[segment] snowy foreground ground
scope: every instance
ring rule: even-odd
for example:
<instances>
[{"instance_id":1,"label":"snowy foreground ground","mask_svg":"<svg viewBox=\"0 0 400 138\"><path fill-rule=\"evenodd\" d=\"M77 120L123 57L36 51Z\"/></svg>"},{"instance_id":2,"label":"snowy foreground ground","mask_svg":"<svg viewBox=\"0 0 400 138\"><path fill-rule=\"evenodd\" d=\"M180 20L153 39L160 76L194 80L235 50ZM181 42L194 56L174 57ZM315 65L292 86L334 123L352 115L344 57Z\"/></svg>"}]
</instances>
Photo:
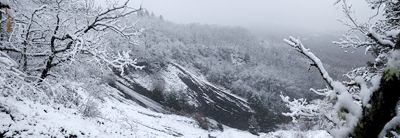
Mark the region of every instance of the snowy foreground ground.
<instances>
[{"instance_id":1,"label":"snowy foreground ground","mask_svg":"<svg viewBox=\"0 0 400 138\"><path fill-rule=\"evenodd\" d=\"M234 129L224 126L225 131L208 131L200 129L196 122L191 118L175 115L158 113L142 107L131 101L125 99L119 95L117 90L111 88L108 90L104 90L110 92L108 96L103 97L102 100L94 100L99 111L97 117L83 117L82 112L79 106L75 108L66 108L62 105L53 104L47 105L36 103L30 100L16 100L16 98L9 96L0 96L0 132L6 132L5 137L63 137L67 136L88 137L128 137L151 138L156 137L165 138L174 137L197 138L208 138L209 135L219 138L254 138L259 137L268 138L283 137L288 138L301 136L317 138L323 138L330 137L325 131L303 132L279 131L258 136L253 135L247 132ZM84 92L80 91L79 93L85 101L91 98L86 97Z\"/></svg>"}]
</instances>

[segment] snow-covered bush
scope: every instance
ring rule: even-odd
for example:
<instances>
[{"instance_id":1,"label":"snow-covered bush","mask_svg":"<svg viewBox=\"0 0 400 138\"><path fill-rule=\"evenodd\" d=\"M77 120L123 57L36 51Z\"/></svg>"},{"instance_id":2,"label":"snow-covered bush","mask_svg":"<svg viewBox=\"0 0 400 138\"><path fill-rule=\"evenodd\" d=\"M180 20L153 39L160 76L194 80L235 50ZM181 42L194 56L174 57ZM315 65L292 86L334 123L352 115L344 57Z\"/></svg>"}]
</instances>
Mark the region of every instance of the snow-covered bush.
<instances>
[{"instance_id":1,"label":"snow-covered bush","mask_svg":"<svg viewBox=\"0 0 400 138\"><path fill-rule=\"evenodd\" d=\"M0 52L0 96L2 96L6 97L11 96L21 100L27 98L34 101L44 102L45 103L49 102L48 93L45 93L42 88L47 86L48 85L44 84L40 86L30 81L29 80L27 75L17 69L18 65L17 62L16 62L5 53L1 51ZM26 93L26 91L28 91L31 93Z\"/></svg>"},{"instance_id":2,"label":"snow-covered bush","mask_svg":"<svg viewBox=\"0 0 400 138\"><path fill-rule=\"evenodd\" d=\"M84 105L83 104L81 108L83 116L88 117L101 117L101 113L98 108L98 102L97 104L94 100L96 99L89 97Z\"/></svg>"},{"instance_id":3,"label":"snow-covered bush","mask_svg":"<svg viewBox=\"0 0 400 138\"><path fill-rule=\"evenodd\" d=\"M398 52L400 48L400 41L399 34L400 32L399 15L400 4L398 1L386 0L371 0L367 1L372 9L378 8L377 16L381 7L383 10L383 15L387 19L369 23L359 23L353 15L354 12L351 9L351 5L347 5L346 0L338 0L337 3L343 2L343 11L350 22L341 20L345 25L351 28L338 42L333 42L344 48L357 48L364 47L367 54L370 52L375 59L368 67L360 67L344 75L351 81L340 82L332 79L324 67L323 63L308 49L302 44L300 40L292 37L283 41L305 56L313 63L309 65L316 67L327 85L327 88L315 90L316 89L309 89L319 95L326 96L323 100L316 100L308 102L304 99L299 99L289 100L289 97L281 95L281 98L287 103L286 105L291 111L283 114L292 117L292 122L299 123L298 120L313 119L316 124L327 130L335 137L379 137L383 137L389 129L400 124L396 123L388 128L386 123L390 124L392 118L394 119L397 113L395 108L399 100L398 87L400 77L399 72ZM362 39L358 38L361 36L365 37Z\"/></svg>"}]
</instances>

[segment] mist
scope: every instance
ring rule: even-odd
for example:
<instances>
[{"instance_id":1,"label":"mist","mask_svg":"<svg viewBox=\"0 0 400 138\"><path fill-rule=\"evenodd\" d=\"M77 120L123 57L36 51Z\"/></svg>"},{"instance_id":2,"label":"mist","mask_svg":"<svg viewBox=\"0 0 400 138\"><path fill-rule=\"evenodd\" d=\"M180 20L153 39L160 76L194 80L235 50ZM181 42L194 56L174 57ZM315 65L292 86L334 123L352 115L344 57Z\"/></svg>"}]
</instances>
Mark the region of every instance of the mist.
<instances>
[{"instance_id":1,"label":"mist","mask_svg":"<svg viewBox=\"0 0 400 138\"><path fill-rule=\"evenodd\" d=\"M279 29L288 28L296 28L309 31L319 32L328 31L346 30L349 29L336 19L345 19L342 9L342 4L334 4L336 0L300 0L254 0L250 1L246 0L189 0L191 1L183 0L144 0L142 1L134 1L130 3L132 6L137 7L142 4L142 7L158 15L162 15L167 20L177 23L197 23L212 24L230 26L240 26L252 30L271 28ZM353 0L348 2L352 7L359 21L368 21L370 17L376 13L367 6L365 1L359 0Z\"/></svg>"}]
</instances>

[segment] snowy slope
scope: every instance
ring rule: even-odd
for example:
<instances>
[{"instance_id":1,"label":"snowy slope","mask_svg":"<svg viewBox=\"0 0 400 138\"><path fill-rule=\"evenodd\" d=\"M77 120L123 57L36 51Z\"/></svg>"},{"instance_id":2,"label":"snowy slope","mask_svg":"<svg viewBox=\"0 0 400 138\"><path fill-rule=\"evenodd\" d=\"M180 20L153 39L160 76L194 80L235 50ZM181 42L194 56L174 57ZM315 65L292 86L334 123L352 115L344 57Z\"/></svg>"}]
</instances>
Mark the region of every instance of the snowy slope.
<instances>
[{"instance_id":1,"label":"snowy slope","mask_svg":"<svg viewBox=\"0 0 400 138\"><path fill-rule=\"evenodd\" d=\"M333 138L332 136L327 133L328 132L324 130L306 131L304 132L300 131L292 131L288 130L284 131L282 130L278 130L280 131L271 132L267 134L262 134L261 133L260 138Z\"/></svg>"},{"instance_id":2,"label":"snowy slope","mask_svg":"<svg viewBox=\"0 0 400 138\"><path fill-rule=\"evenodd\" d=\"M193 119L188 117L156 112L161 106L125 87L121 84L116 84L125 91L123 92L104 84L98 85L102 91L101 98L95 98L81 87L83 85L73 82L68 82L73 90L66 91L70 95L76 95L69 100L76 102L71 105L67 104L58 104L54 102L43 104L32 101L19 95L10 95L0 94L0 137L27 137L31 138L54 137L83 137L116 138L132 138L136 137L143 138L171 138L175 137L194 138L207 138L211 137L222 138L253 138L258 137L247 132L225 126L223 132L216 130L207 131L200 128L198 122ZM188 89L195 86L202 92L200 96L194 97L200 101L207 95L209 100L214 104L199 103L198 107L205 107L209 106L211 110L220 109L224 111L216 111L216 113L229 113L238 112L225 108L237 106L236 110L246 109L246 101L216 87L201 81L202 80L190 73L184 74L185 70L181 71L178 77L191 80L182 84L190 82L197 85L192 86L187 85ZM311 137L330 137L325 131L296 132L290 131L279 131L266 134L261 134L260 137L264 138L287 137L287 138L300 136ZM152 108L145 108L130 99L123 96L127 93ZM226 119L231 122L240 122L241 120L229 117L235 117L234 113L224 119ZM87 110L94 114L87 116ZM58 91L62 94L59 88L55 90ZM180 70L175 68L177 72ZM194 92L190 90L186 92Z\"/></svg>"},{"instance_id":3,"label":"snowy slope","mask_svg":"<svg viewBox=\"0 0 400 138\"><path fill-rule=\"evenodd\" d=\"M146 107L157 112L163 113L167 113L168 112L164 110L162 105L144 96L139 94L123 84L117 81L118 82L115 82L117 87L126 94L128 95L134 99L138 102L142 104Z\"/></svg>"},{"instance_id":4,"label":"snowy slope","mask_svg":"<svg viewBox=\"0 0 400 138\"><path fill-rule=\"evenodd\" d=\"M60 105L44 105L27 100L22 101L17 100L13 97L0 97L0 136L9 137L28 137L32 138L51 137L67 137L71 136L84 137L115 138L122 138L126 137L132 138L136 137L141 138L173 138L177 137L188 138L209 138L209 135L218 138L278 138L276 137L293 138L303 137L312 138L332 138L326 131L311 131L307 132L285 131L278 131L258 136L253 135L245 131L230 128L225 126L224 132L218 131L208 131L200 129L197 124L193 119L181 116L158 113L148 109L144 108L121 97L113 97L119 94L109 96L103 101L97 103L101 112L101 117L89 118L83 117L79 110L71 108L65 108Z\"/></svg>"},{"instance_id":5,"label":"snowy slope","mask_svg":"<svg viewBox=\"0 0 400 138\"><path fill-rule=\"evenodd\" d=\"M142 107L137 104L125 99L121 97L119 92L115 89L111 88L107 90L109 95L102 101L94 101L97 105L101 115L98 117L91 118L83 117L81 113L78 109L70 108L66 108L60 105L44 105L27 100L17 100L13 97L0 97L0 136L10 137L67 137L71 136L84 137L141 137L145 138L152 137L167 138L169 137L206 138L210 135L222 138L227 137L232 138L245 136L250 138L255 136L245 132L225 127L225 132L216 131L210 132L200 129L197 124L193 119L181 116L158 113Z\"/></svg>"}]
</instances>

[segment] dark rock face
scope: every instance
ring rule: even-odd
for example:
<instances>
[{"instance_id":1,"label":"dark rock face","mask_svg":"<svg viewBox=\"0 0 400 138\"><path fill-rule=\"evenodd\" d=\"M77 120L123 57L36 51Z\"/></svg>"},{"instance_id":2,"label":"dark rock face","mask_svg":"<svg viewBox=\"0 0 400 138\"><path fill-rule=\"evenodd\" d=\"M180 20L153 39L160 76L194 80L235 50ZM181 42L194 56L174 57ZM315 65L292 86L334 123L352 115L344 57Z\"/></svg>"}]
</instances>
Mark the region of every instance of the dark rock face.
<instances>
[{"instance_id":1,"label":"dark rock face","mask_svg":"<svg viewBox=\"0 0 400 138\"><path fill-rule=\"evenodd\" d=\"M192 113L198 113L215 120L218 122L231 127L236 128L243 130L247 130L249 127L248 121L252 115L252 110L249 105L247 101L222 89L216 87L209 83L199 79L186 70L182 67L173 63L169 65L178 70L178 80L188 87L185 90L184 97L187 97L186 102L196 103L194 110L188 110L185 112ZM142 86L142 85L135 82L129 81L131 79L123 79L125 83L121 82L129 87L134 91L155 101L166 106L163 98L159 98L160 94L162 95L163 93L157 92L156 93L157 89L153 90L149 90ZM133 98L128 96L128 99ZM145 72L148 74L150 72ZM138 101L133 99L131 100Z\"/></svg>"},{"instance_id":2,"label":"dark rock face","mask_svg":"<svg viewBox=\"0 0 400 138\"><path fill-rule=\"evenodd\" d=\"M227 93L222 90L208 84L204 83L198 81L178 66L175 66L183 72L183 74L179 74L179 78L189 87L188 91L191 93L195 93L192 98L197 100L199 104L197 108L198 111L202 113L206 116L214 119L219 122L228 126L244 130L247 130L249 126L248 121L251 116L251 110L246 101L236 97L233 94Z\"/></svg>"}]
</instances>

